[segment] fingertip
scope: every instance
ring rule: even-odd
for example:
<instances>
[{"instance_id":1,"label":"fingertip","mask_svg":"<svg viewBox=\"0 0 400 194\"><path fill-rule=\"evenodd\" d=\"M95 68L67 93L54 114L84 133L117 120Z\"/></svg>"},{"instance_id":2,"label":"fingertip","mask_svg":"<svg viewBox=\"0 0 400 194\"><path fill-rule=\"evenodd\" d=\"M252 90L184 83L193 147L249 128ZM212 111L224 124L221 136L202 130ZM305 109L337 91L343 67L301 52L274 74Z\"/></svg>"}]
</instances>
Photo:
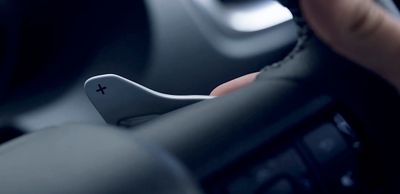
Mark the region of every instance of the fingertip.
<instances>
[{"instance_id":1,"label":"fingertip","mask_svg":"<svg viewBox=\"0 0 400 194\"><path fill-rule=\"evenodd\" d=\"M229 92L229 89L224 85L226 84L222 84L220 85L214 89L212 91L210 94L212 96L221 96Z\"/></svg>"},{"instance_id":2,"label":"fingertip","mask_svg":"<svg viewBox=\"0 0 400 194\"><path fill-rule=\"evenodd\" d=\"M215 88L210 94L212 96L220 96L225 95L232 92L237 90L253 82L256 78L258 74L258 72L256 73L252 73L235 79L228 82L222 84Z\"/></svg>"}]
</instances>

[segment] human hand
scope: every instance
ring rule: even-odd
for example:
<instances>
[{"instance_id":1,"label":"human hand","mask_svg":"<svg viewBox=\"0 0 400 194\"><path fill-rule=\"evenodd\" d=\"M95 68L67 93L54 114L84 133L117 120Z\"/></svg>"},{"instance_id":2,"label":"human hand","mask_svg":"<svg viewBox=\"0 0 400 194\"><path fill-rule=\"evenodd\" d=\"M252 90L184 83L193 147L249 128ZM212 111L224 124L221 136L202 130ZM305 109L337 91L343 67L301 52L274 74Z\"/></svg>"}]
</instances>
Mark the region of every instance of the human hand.
<instances>
[{"instance_id":1,"label":"human hand","mask_svg":"<svg viewBox=\"0 0 400 194\"><path fill-rule=\"evenodd\" d=\"M326 0L301 0L300 5L304 15L310 26L318 36L340 54L376 73L395 86L400 93L400 22L386 12L372 0L336 0L327 2ZM236 79L223 84L214 89L210 95L219 96L229 93L249 84L256 78L257 73L253 73Z\"/></svg>"}]
</instances>

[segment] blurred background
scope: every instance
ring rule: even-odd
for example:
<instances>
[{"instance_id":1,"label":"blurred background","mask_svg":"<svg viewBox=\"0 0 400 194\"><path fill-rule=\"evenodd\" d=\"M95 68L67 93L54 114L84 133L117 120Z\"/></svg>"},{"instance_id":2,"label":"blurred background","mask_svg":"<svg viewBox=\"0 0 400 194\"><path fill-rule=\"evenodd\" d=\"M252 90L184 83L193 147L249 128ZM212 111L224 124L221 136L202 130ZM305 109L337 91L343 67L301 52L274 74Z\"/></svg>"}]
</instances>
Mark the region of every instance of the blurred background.
<instances>
[{"instance_id":1,"label":"blurred background","mask_svg":"<svg viewBox=\"0 0 400 194\"><path fill-rule=\"evenodd\" d=\"M66 123L105 123L84 94L83 85L85 80L95 75L110 73L117 74L142 84L152 89L169 94L207 94L215 87L221 83L247 73L254 72L282 58L292 47L295 42L297 30L292 21L292 16L288 10L275 1L267 0L139 0L106 0L102 1L86 0L61 0L57 1L43 0L1 0L0 5L1 20L0 25L0 127L4 133L13 129L23 133Z\"/></svg>"}]
</instances>

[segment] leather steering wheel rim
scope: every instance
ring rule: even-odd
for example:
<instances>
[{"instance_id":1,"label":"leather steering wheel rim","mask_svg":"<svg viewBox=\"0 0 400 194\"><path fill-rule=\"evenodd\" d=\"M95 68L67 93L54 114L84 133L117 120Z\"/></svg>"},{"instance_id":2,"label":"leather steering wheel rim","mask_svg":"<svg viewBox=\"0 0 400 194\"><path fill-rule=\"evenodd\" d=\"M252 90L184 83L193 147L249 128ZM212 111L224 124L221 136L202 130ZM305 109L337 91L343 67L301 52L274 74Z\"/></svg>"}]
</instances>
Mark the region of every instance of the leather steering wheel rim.
<instances>
[{"instance_id":1,"label":"leather steering wheel rim","mask_svg":"<svg viewBox=\"0 0 400 194\"><path fill-rule=\"evenodd\" d=\"M281 1L290 8L301 28L296 46L288 56L281 61L266 67L259 75L256 81L248 87L208 102L203 102L167 115L161 119L138 128L134 133L142 138L160 145L178 158L194 172L195 176L201 179L207 176L220 167L228 164L227 160L233 160L246 152L250 152L252 143L267 140L260 138L264 132L247 131L243 129L257 128L255 123L268 123L264 130L270 130L271 136L278 127L288 127L293 120L280 118L294 113L286 109L294 109L300 103L305 103L304 99L314 99L322 96L334 101L335 105L341 107L352 117L362 139L366 142L367 156L370 160L364 163L364 169L374 169L375 164L383 167L370 172L375 176L368 184L374 184L395 185L400 171L397 166L400 161L392 157L395 151L398 134L400 109L399 95L395 88L378 76L337 54L316 37L312 33L301 17L297 1ZM398 16L398 11L393 2L389 0L379 2L394 14ZM251 142L246 142L245 138L252 138ZM198 145L206 145L212 148L205 148ZM271 109L266 111L260 109Z\"/></svg>"}]
</instances>

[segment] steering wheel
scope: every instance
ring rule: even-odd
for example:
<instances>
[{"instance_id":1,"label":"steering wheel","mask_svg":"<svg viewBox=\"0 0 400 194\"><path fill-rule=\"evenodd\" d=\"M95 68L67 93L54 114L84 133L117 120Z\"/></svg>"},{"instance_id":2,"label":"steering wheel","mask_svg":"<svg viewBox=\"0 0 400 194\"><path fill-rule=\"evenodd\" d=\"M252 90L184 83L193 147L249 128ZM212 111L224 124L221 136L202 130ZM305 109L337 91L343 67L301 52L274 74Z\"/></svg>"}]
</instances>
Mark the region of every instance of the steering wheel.
<instances>
[{"instance_id":1,"label":"steering wheel","mask_svg":"<svg viewBox=\"0 0 400 194\"><path fill-rule=\"evenodd\" d=\"M400 161L395 155L397 151L400 108L399 93L379 77L335 53L315 36L301 18L297 3L293 1L282 1L297 16L296 20L301 27L296 47L285 59L263 69L255 82L249 86L226 96L204 101L164 115L160 118L130 130L122 130L104 126L73 125L44 130L19 138L0 147L0 192L12 194L37 193L73 193L77 194L106 193L292 193L398 193ZM388 0L379 2L394 14L399 14L393 2Z\"/></svg>"}]
</instances>

